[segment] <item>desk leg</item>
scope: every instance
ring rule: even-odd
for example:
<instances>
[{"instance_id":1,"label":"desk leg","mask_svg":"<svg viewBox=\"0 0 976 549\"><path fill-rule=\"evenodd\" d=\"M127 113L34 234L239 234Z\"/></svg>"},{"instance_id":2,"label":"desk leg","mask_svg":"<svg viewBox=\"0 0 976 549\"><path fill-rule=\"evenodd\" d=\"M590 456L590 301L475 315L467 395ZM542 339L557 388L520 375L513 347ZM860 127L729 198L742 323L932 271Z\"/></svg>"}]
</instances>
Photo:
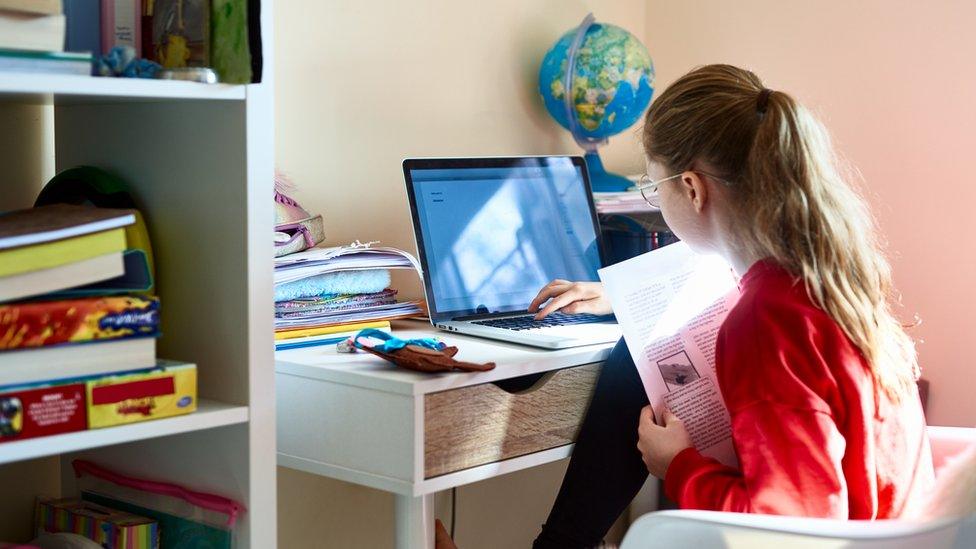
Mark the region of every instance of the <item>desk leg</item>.
<instances>
[{"instance_id":1,"label":"desk leg","mask_svg":"<svg viewBox=\"0 0 976 549\"><path fill-rule=\"evenodd\" d=\"M396 494L395 499L395 549L434 549L434 495L432 494L416 497Z\"/></svg>"}]
</instances>

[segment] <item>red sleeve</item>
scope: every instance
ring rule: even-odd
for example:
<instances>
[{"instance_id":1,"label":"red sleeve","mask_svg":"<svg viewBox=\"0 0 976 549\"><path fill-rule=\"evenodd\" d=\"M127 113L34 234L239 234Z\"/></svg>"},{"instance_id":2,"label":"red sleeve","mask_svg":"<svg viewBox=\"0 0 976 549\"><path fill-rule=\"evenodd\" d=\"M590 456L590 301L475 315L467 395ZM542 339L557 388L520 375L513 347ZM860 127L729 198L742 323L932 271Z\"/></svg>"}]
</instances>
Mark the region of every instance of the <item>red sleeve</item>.
<instances>
[{"instance_id":1,"label":"red sleeve","mask_svg":"<svg viewBox=\"0 0 976 549\"><path fill-rule=\"evenodd\" d=\"M823 349L836 348L837 329L828 316L798 304L791 293L781 294L745 297L728 317L719 336L716 355L719 384L731 417L733 438L739 463L739 468L727 467L690 449L678 454L668 469L665 479L666 494L684 508L822 517L848 518L847 485L842 465L847 443L838 428L834 404L838 402L837 386Z\"/></svg>"},{"instance_id":2,"label":"red sleeve","mask_svg":"<svg viewBox=\"0 0 976 549\"><path fill-rule=\"evenodd\" d=\"M755 403L739 411L733 419L733 432L740 464L739 468L728 467L711 458L704 457L692 448L684 450L675 457L667 471L664 486L667 496L677 502L681 508L819 517L848 518L847 492L841 462L844 452L844 439L837 430L832 418L818 411L792 409L766 401Z\"/></svg>"}]
</instances>

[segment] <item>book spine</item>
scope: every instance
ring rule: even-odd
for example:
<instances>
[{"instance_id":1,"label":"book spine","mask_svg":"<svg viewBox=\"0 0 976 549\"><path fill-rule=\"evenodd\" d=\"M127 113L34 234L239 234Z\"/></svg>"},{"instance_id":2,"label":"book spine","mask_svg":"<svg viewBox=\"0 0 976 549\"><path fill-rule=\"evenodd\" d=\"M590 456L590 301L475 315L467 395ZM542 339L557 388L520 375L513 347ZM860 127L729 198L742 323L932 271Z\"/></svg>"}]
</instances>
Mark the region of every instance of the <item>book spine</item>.
<instances>
[{"instance_id":1,"label":"book spine","mask_svg":"<svg viewBox=\"0 0 976 549\"><path fill-rule=\"evenodd\" d=\"M60 0L0 0L0 10L40 15L54 15L62 13L62 5Z\"/></svg>"},{"instance_id":2,"label":"book spine","mask_svg":"<svg viewBox=\"0 0 976 549\"><path fill-rule=\"evenodd\" d=\"M142 41L141 37L142 29L142 0L102 0L101 8L102 54L108 51L113 47L119 45L126 45L134 48L137 58L142 56Z\"/></svg>"},{"instance_id":3,"label":"book spine","mask_svg":"<svg viewBox=\"0 0 976 549\"><path fill-rule=\"evenodd\" d=\"M0 350L22 349L96 340L151 336L159 336L159 300L155 297L122 296L41 302L31 302L0 305Z\"/></svg>"},{"instance_id":4,"label":"book spine","mask_svg":"<svg viewBox=\"0 0 976 549\"><path fill-rule=\"evenodd\" d=\"M152 39L153 33L153 15L155 0L141 0L141 4L140 23L141 27L140 31L141 35L140 40L142 57L149 59L155 59L155 55L153 49Z\"/></svg>"},{"instance_id":5,"label":"book spine","mask_svg":"<svg viewBox=\"0 0 976 549\"><path fill-rule=\"evenodd\" d=\"M64 50L66 20L64 14L44 15L38 15L15 12L4 12L0 18L0 49L49 52L59 52Z\"/></svg>"},{"instance_id":6,"label":"book spine","mask_svg":"<svg viewBox=\"0 0 976 549\"><path fill-rule=\"evenodd\" d=\"M101 41L101 53L105 54L115 45L114 24L114 10L115 0L101 0L101 19L100 23Z\"/></svg>"},{"instance_id":7,"label":"book spine","mask_svg":"<svg viewBox=\"0 0 976 549\"><path fill-rule=\"evenodd\" d=\"M91 62L83 60L34 59L30 59L7 57L0 55L0 70L12 70L20 72L67 74L87 75L91 73Z\"/></svg>"},{"instance_id":8,"label":"book spine","mask_svg":"<svg viewBox=\"0 0 976 549\"><path fill-rule=\"evenodd\" d=\"M0 391L0 443L83 430L87 429L86 386L83 382L32 389L14 389L6 392Z\"/></svg>"},{"instance_id":9,"label":"book spine","mask_svg":"<svg viewBox=\"0 0 976 549\"><path fill-rule=\"evenodd\" d=\"M142 16L142 6L143 0L127 0L131 9L129 19L131 27L131 33L132 45L135 50L137 59L143 57L142 29L143 27ZM119 0L124 3L126 0Z\"/></svg>"},{"instance_id":10,"label":"book spine","mask_svg":"<svg viewBox=\"0 0 976 549\"><path fill-rule=\"evenodd\" d=\"M86 52L97 56L102 53L101 42L100 0L64 0L64 7L67 27L65 50L71 52Z\"/></svg>"},{"instance_id":11,"label":"book spine","mask_svg":"<svg viewBox=\"0 0 976 549\"><path fill-rule=\"evenodd\" d=\"M7 11L12 11L22 13L28 13L36 15L56 15L61 13L61 0L0 0L0 10Z\"/></svg>"},{"instance_id":12,"label":"book spine","mask_svg":"<svg viewBox=\"0 0 976 549\"><path fill-rule=\"evenodd\" d=\"M275 336L276 340L292 339L302 337L318 336L353 331L357 331L368 328L389 329L391 324L386 320L380 320L381 321L364 322L340 324L314 328L304 328L276 329Z\"/></svg>"}]
</instances>

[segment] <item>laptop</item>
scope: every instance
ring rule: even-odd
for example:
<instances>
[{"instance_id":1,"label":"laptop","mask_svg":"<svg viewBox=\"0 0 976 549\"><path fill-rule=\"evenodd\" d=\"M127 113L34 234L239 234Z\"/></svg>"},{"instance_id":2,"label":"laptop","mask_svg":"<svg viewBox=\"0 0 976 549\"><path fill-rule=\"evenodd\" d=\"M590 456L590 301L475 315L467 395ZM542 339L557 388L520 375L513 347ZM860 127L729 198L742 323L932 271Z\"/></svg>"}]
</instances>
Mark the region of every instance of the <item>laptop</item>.
<instances>
[{"instance_id":1,"label":"laptop","mask_svg":"<svg viewBox=\"0 0 976 549\"><path fill-rule=\"evenodd\" d=\"M541 289L552 280L599 281L597 270L603 265L603 254L586 166L582 157L557 156L543 157L444 159L407 159L402 163L431 321L439 329L503 341L554 349L617 341L622 333L612 316L554 314L537 322L526 308Z\"/></svg>"}]
</instances>

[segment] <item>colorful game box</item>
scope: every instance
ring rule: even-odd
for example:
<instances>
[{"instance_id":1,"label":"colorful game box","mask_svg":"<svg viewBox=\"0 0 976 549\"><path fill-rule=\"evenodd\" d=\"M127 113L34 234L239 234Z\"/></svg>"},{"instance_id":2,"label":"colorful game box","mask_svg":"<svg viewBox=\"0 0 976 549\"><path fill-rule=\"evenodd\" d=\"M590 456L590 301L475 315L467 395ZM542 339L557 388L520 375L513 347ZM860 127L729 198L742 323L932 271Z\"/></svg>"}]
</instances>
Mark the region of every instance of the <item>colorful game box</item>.
<instances>
[{"instance_id":1,"label":"colorful game box","mask_svg":"<svg viewBox=\"0 0 976 549\"><path fill-rule=\"evenodd\" d=\"M86 382L88 409L88 426L93 429L185 414L195 411L197 406L197 373L195 365L161 360L156 368L94 379Z\"/></svg>"},{"instance_id":2,"label":"colorful game box","mask_svg":"<svg viewBox=\"0 0 976 549\"><path fill-rule=\"evenodd\" d=\"M154 336L159 334L159 299L154 297L116 296L5 304L0 306L0 350L6 350L74 343L103 339L116 339L128 337Z\"/></svg>"},{"instance_id":3,"label":"colorful game box","mask_svg":"<svg viewBox=\"0 0 976 549\"><path fill-rule=\"evenodd\" d=\"M149 518L120 511L78 499L61 499L39 498L35 510L35 526L37 534L48 533L74 533L90 539L106 549L157 549L159 545L159 527L157 522Z\"/></svg>"},{"instance_id":4,"label":"colorful game box","mask_svg":"<svg viewBox=\"0 0 976 549\"><path fill-rule=\"evenodd\" d=\"M0 388L0 443L83 430L87 428L86 387L84 383L75 382L71 383Z\"/></svg>"}]
</instances>

